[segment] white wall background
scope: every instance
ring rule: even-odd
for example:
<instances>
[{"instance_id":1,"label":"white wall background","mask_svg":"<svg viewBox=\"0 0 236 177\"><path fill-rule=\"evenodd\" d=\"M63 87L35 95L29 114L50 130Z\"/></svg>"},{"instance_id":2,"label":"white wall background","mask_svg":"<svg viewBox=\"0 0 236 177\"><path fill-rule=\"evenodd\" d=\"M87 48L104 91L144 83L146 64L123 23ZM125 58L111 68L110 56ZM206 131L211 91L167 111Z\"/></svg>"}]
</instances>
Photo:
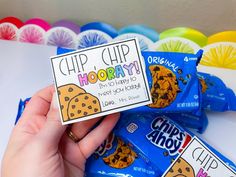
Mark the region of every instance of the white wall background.
<instances>
[{"instance_id":1,"label":"white wall background","mask_svg":"<svg viewBox=\"0 0 236 177\"><path fill-rule=\"evenodd\" d=\"M0 18L8 16L15 16L24 21L33 17L40 17L47 20L51 23L61 19L69 19L81 25L88 22L95 21L103 21L112 24L114 27L119 28L126 25L139 23L148 25L160 32L165 29L173 27L182 26L192 27L201 31L207 35L226 30L236 30L236 0L37 0L39 1L31 0L0 0Z\"/></svg>"}]
</instances>

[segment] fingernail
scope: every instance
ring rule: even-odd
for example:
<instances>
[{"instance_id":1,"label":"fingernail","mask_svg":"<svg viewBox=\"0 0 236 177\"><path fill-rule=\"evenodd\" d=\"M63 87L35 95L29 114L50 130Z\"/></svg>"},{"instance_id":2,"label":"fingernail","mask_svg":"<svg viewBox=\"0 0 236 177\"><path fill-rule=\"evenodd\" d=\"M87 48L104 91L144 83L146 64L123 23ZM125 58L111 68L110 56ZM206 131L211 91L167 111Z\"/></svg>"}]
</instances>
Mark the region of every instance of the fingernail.
<instances>
[{"instance_id":1,"label":"fingernail","mask_svg":"<svg viewBox=\"0 0 236 177\"><path fill-rule=\"evenodd\" d=\"M53 95L51 105L54 109L58 109L59 108L58 103L59 105L57 98L56 92L54 92Z\"/></svg>"}]
</instances>

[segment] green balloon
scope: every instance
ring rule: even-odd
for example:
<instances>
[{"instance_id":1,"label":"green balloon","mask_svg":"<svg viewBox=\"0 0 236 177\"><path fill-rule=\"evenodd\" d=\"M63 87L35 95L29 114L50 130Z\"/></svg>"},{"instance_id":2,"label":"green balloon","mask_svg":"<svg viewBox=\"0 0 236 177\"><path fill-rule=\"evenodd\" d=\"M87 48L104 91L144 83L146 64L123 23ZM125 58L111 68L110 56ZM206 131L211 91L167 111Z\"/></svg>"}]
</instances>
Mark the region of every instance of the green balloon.
<instances>
[{"instance_id":1,"label":"green balloon","mask_svg":"<svg viewBox=\"0 0 236 177\"><path fill-rule=\"evenodd\" d=\"M176 27L178 28L174 28L168 29L166 30L161 33L160 34L160 39L164 39L170 37L182 37L191 40L196 43L200 46L202 47L206 45L207 43L207 36L206 36L202 33L201 32L191 28L181 27Z\"/></svg>"}]
</instances>

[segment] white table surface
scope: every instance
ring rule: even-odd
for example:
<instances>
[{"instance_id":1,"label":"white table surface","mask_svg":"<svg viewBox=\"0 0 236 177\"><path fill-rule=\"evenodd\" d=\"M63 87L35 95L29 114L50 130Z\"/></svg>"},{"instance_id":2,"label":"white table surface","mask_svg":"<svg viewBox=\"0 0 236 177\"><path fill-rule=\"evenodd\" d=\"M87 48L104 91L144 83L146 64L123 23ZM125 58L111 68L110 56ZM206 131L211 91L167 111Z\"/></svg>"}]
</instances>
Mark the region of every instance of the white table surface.
<instances>
[{"instance_id":1,"label":"white table surface","mask_svg":"<svg viewBox=\"0 0 236 177\"><path fill-rule=\"evenodd\" d=\"M7 142L14 124L17 113L18 104L20 99L30 97L38 90L48 85L53 83L53 79L49 57L56 54L56 47L31 44L13 42L0 40L0 82L1 80L0 88L1 92L0 95L1 99L0 124L0 163L7 144ZM226 156L236 163L236 112L228 112L224 113L208 113L209 121L209 125L205 133L199 136ZM199 66L199 70L205 72L212 73L223 79L227 85L231 87L236 92L236 74L236 70L230 70Z\"/></svg>"}]
</instances>

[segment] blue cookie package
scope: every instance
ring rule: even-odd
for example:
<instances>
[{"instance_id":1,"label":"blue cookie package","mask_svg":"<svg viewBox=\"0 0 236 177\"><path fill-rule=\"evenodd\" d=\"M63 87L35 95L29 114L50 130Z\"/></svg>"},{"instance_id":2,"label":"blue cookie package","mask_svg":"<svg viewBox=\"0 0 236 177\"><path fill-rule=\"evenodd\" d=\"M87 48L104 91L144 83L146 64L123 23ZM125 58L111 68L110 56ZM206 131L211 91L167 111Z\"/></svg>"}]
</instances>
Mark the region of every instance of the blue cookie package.
<instances>
[{"instance_id":1,"label":"blue cookie package","mask_svg":"<svg viewBox=\"0 0 236 177\"><path fill-rule=\"evenodd\" d=\"M59 55L71 52L76 51L72 49L68 49L59 47L57 49L57 55Z\"/></svg>"},{"instance_id":2,"label":"blue cookie package","mask_svg":"<svg viewBox=\"0 0 236 177\"><path fill-rule=\"evenodd\" d=\"M143 176L152 177L160 176L155 168L149 165L135 152L130 144L126 144L121 138L117 137L114 133L110 133L108 137L97 149L94 154L91 155L87 161L86 166L85 174L90 177L99 176L119 176L134 177Z\"/></svg>"},{"instance_id":3,"label":"blue cookie package","mask_svg":"<svg viewBox=\"0 0 236 177\"><path fill-rule=\"evenodd\" d=\"M202 107L206 110L223 112L224 111L236 111L236 97L234 92L229 88L228 88L222 80L216 76L206 73L198 72L197 74L201 84L202 98Z\"/></svg>"},{"instance_id":4,"label":"blue cookie package","mask_svg":"<svg viewBox=\"0 0 236 177\"><path fill-rule=\"evenodd\" d=\"M188 113L174 113L164 114L179 124L184 127L193 129L197 131L199 133L204 133L208 125L208 119L206 114L204 110L203 110L201 114L202 115L196 115Z\"/></svg>"},{"instance_id":5,"label":"blue cookie package","mask_svg":"<svg viewBox=\"0 0 236 177\"><path fill-rule=\"evenodd\" d=\"M27 98L24 100L20 99L20 101L18 105L17 118L16 116L15 125L17 123L23 112L26 106L30 99L31 98Z\"/></svg>"},{"instance_id":6,"label":"blue cookie package","mask_svg":"<svg viewBox=\"0 0 236 177\"><path fill-rule=\"evenodd\" d=\"M157 169L160 174L164 173L171 164L178 156L180 154L195 135L191 132L185 129L171 119L166 115L152 114L136 114L124 113L121 118L115 130L115 134L126 142L132 144L134 150L151 166ZM236 168L235 164L221 154L213 148L204 142L205 145L210 149L223 161L229 166L235 170Z\"/></svg>"},{"instance_id":7,"label":"blue cookie package","mask_svg":"<svg viewBox=\"0 0 236 177\"><path fill-rule=\"evenodd\" d=\"M130 112L157 112L161 113L176 112L190 112L197 115L201 115L201 97L200 90L201 88L197 76L197 71L196 67L200 60L202 55L202 49L196 54L192 54L169 52L143 51L142 55L144 59L146 67L146 72L152 97L153 103L142 107L130 110Z\"/></svg>"}]
</instances>

